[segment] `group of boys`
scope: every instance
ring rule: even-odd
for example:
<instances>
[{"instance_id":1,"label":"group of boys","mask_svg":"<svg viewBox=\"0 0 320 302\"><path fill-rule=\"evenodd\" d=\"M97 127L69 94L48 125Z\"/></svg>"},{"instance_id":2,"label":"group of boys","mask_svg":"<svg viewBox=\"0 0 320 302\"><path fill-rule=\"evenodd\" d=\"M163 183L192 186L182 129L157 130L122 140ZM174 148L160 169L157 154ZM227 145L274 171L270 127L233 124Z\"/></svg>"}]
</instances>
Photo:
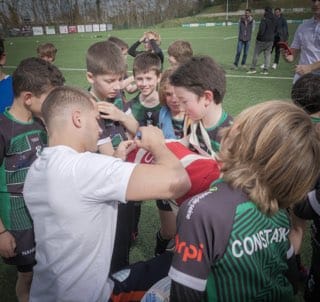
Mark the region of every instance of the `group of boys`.
<instances>
[{"instance_id":1,"label":"group of boys","mask_svg":"<svg viewBox=\"0 0 320 302\"><path fill-rule=\"evenodd\" d=\"M13 104L0 117L0 168L1 178L6 180L1 186L0 253L6 263L17 265L18 274L16 291L19 301L124 301L139 301L147 289L160 279L167 276L172 260L172 252L166 252L151 260L129 266L128 258L133 232L137 232L137 206L132 201L159 199L177 199L190 190L190 179L181 163L167 147L162 133L158 128L160 107L157 87L161 74L163 62L155 41L159 36L152 32L143 35L135 47L142 43L149 45L146 51L134 54L133 77L139 93L127 103L123 89L123 78L126 73L125 47L119 47L115 42L109 41L95 43L86 51L87 77L90 87L89 92L63 85L64 79L58 68L42 59L32 58L23 60L12 75L14 96ZM226 87L225 74L222 68L208 56L196 56L182 61L169 78L186 115L192 120L183 143L197 153L218 159L222 138L220 128L230 128L233 119L221 107ZM202 240L209 240L207 231L194 236L199 230L195 219L188 227L182 215L191 216L199 199L212 201L205 192L201 197L194 197L181 211L178 218L179 227L174 261L169 275L174 280L171 293L172 300L197 301L205 297L228 298L225 293L220 293L203 262L204 250ZM154 157L153 165L124 162L127 156L136 147L150 151ZM287 283L269 291L275 295L291 297L292 292ZM218 244L206 259L215 262L219 259L228 262ZM211 188L211 192L220 190L229 198L234 198L230 189L218 183ZM222 142L227 149L221 160L227 162L227 153L235 150L231 140ZM182 239L191 237L200 249L192 251ZM275 225L288 227L281 212L275 219ZM236 192L237 206L245 203L248 197ZM246 209L242 208L238 215L249 213L255 207L250 204ZM303 188L309 188L317 172L313 172ZM205 293L207 277L215 291ZM222 231L225 245L232 229ZM277 253L286 253L287 244L282 244ZM198 268L190 259L196 259L204 265ZM238 126L226 135L234 138ZM180 59L171 56L171 61L176 64ZM233 294L242 295L241 291L233 291L227 294ZM205 217L206 207L198 212ZM220 281L219 268L214 275ZM255 296L254 288L246 294ZM227 164L223 169L228 176ZM207 225L213 221L208 216ZM259 211L255 215L261 218ZM280 108L285 105L275 104Z\"/></svg>"},{"instance_id":2,"label":"group of boys","mask_svg":"<svg viewBox=\"0 0 320 302\"><path fill-rule=\"evenodd\" d=\"M51 123L55 108L49 110L50 115L45 116L45 109L41 112L42 103L49 93L53 102L60 96L70 102L75 100L77 95L88 99L93 98L97 103L93 106L99 113L99 125L95 136L89 133L90 125L86 124L86 137L92 137L92 142L97 140L97 152L125 159L128 152L140 144L155 155L155 165L147 166L149 170L167 163L161 157L169 157L161 144L161 136L151 128L144 129L140 126L158 125L158 116L160 108L157 86L162 71L161 56L151 51L145 51L135 57L133 68L133 76L139 92L129 103L124 98L122 80L126 70L126 64L122 49L112 41L94 43L88 50L86 58L87 66L87 78L90 85L89 95L69 87L55 88L64 84L64 78L58 68L51 64L55 60L44 51L41 58L31 58L23 60L12 75L13 79L14 102L1 117L1 173L3 179L7 179L1 191L1 218L0 251L6 262L18 265L17 296L20 301L28 301L30 284L33 279L30 301L50 301L50 291L37 283L49 278L48 282L57 297L65 295L65 291L60 291L52 284L58 281L48 274L42 275L43 257L51 257L49 250L45 245L50 245L50 239L46 237L45 244L41 242L47 228L46 223L53 224L51 232L56 232L54 225L59 228L58 217L54 222L47 211L37 205L35 212L32 204L37 194L32 185L31 195L28 194L28 183L25 179L30 166L40 154L47 143L47 135L42 121L44 120L49 138L49 146L55 141ZM132 208L126 204L122 206L124 200L142 200L156 198L172 199L184 194L189 186L189 181L180 163L171 178L166 174L167 182L161 181L158 191L154 184L150 185L152 192L147 193L144 188L133 187L141 193L123 195L116 198L103 192L103 200L117 200L122 205L112 206L119 218L111 221L105 229L109 230L108 253L104 248L106 263L105 277L109 272L115 272L129 264L128 260L131 236L130 220L132 220ZM96 288L96 297L109 297L112 293L101 286L101 292ZM81 125L81 118L73 116L74 128L84 131ZM143 136L139 143L133 139L139 126ZM33 235L33 222L35 227L37 254L37 266L33 267L35 263L35 241ZM206 109L213 100L210 94L201 106ZM45 224L38 228L38 213ZM86 142L81 151L96 151L95 149L89 149ZM148 145L148 131L155 136ZM157 173L153 172L154 178L161 179L162 172ZM213 60L207 57L202 59L204 65ZM121 226L125 227L126 237L122 236ZM181 49L185 43L174 43ZM170 56L177 64L179 57ZM118 171L122 175L126 167L122 167ZM136 177L145 186L144 178ZM167 265L160 265L164 270L168 272ZM174 168L174 161L171 160L170 169ZM33 185L36 177L29 177ZM45 192L51 199L51 190ZM113 244L115 242L113 257L111 255ZM171 46L171 51L175 54L175 47ZM128 176L135 165L132 163ZM153 144L160 150L155 152ZM127 192L125 188L116 192ZM112 172L112 176L116 179L116 173ZM95 189L91 189L92 194L96 194ZM64 124L63 116L59 123ZM26 190L22 196L23 185ZM80 300L81 291L77 293ZM155 144L156 137L160 142ZM64 139L59 135L59 141ZM128 185L128 179L123 183ZM43 202L44 197L39 193ZM11 129L15 129L14 135ZM187 60L182 56L182 60ZM70 285L66 283L66 288Z\"/></svg>"}]
</instances>

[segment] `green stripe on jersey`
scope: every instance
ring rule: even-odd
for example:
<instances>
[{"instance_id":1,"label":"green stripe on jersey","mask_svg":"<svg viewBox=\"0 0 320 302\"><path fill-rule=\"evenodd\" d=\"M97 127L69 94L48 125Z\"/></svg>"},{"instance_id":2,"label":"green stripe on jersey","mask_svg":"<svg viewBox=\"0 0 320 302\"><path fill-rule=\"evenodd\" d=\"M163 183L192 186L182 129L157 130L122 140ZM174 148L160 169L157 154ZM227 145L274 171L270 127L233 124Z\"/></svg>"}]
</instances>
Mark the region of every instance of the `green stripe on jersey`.
<instances>
[{"instance_id":1,"label":"green stripe on jersey","mask_svg":"<svg viewBox=\"0 0 320 302\"><path fill-rule=\"evenodd\" d=\"M287 269L286 254L289 247L289 242L287 237L289 230L289 221L285 211L281 210L271 217L263 214L259 211L254 203L248 201L237 206L232 230L227 248L222 258L213 265L212 270L207 282L207 301L279 301L283 302L288 301L292 301L293 293L291 285L284 275L284 273Z\"/></svg>"}]
</instances>

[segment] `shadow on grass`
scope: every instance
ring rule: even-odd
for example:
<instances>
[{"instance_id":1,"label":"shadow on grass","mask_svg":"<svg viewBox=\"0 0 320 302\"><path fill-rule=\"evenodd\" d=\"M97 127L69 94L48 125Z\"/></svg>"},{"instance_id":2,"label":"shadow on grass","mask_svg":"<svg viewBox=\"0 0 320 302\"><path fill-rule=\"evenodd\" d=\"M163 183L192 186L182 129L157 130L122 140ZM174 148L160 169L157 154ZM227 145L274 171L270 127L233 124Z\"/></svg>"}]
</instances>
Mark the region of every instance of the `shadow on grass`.
<instances>
[{"instance_id":1,"label":"shadow on grass","mask_svg":"<svg viewBox=\"0 0 320 302\"><path fill-rule=\"evenodd\" d=\"M16 282L17 274L15 266L10 266L5 264L4 265L0 257L0 290L1 296L0 300L3 302L17 302L17 301L15 293L15 286Z\"/></svg>"}]
</instances>

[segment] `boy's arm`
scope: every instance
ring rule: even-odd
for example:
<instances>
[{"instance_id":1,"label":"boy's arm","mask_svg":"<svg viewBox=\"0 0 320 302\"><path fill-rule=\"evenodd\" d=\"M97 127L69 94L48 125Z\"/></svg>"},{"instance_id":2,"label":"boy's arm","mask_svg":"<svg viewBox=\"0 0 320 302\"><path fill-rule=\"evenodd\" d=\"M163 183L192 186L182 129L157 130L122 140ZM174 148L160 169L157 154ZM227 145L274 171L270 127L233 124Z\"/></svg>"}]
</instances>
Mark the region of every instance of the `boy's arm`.
<instances>
[{"instance_id":1,"label":"boy's arm","mask_svg":"<svg viewBox=\"0 0 320 302\"><path fill-rule=\"evenodd\" d=\"M11 234L10 232L6 230L2 222L1 217L0 220L0 256L6 258L14 257L16 255L15 251L16 245L15 239Z\"/></svg>"},{"instance_id":2,"label":"boy's arm","mask_svg":"<svg viewBox=\"0 0 320 302\"><path fill-rule=\"evenodd\" d=\"M138 50L137 52L137 49L142 42L142 40L140 43L140 40L136 41L128 50L128 54L133 57L136 57L139 52Z\"/></svg>"},{"instance_id":3,"label":"boy's arm","mask_svg":"<svg viewBox=\"0 0 320 302\"><path fill-rule=\"evenodd\" d=\"M190 180L186 171L183 167L179 159L166 147L164 138L162 132L159 128L152 126L140 127L141 135L141 140L136 140L137 147L146 149L148 152L149 150L154 157L154 164L150 165L146 164L138 164L134 169L130 178L126 194L126 200L136 200L134 201L153 199L174 199L184 195L191 188Z\"/></svg>"},{"instance_id":4,"label":"boy's arm","mask_svg":"<svg viewBox=\"0 0 320 302\"><path fill-rule=\"evenodd\" d=\"M102 118L106 119L110 119L114 121L119 121L129 132L132 136L134 136L137 130L139 125L136 119L134 118L132 114L126 114L126 113L122 111L113 104L106 102L98 102L98 109L100 113Z\"/></svg>"},{"instance_id":5,"label":"boy's arm","mask_svg":"<svg viewBox=\"0 0 320 302\"><path fill-rule=\"evenodd\" d=\"M160 59L162 64L163 64L164 60L164 56L162 51L160 47L158 45L154 39L151 39L150 42L150 44L155 54L157 54Z\"/></svg>"},{"instance_id":6,"label":"boy's arm","mask_svg":"<svg viewBox=\"0 0 320 302\"><path fill-rule=\"evenodd\" d=\"M133 93L137 91L137 86L134 81L134 77L132 76L131 76L127 78L122 81L122 89L126 89L124 90L129 93Z\"/></svg>"}]
</instances>

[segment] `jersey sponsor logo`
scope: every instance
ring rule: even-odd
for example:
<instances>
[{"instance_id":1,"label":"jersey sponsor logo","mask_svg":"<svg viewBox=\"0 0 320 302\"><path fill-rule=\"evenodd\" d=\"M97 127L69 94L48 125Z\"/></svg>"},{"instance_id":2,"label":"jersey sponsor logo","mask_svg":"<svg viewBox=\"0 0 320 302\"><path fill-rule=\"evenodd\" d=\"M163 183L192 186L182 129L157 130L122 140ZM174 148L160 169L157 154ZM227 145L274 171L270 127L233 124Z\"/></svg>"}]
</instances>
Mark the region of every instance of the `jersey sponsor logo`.
<instances>
[{"instance_id":1,"label":"jersey sponsor logo","mask_svg":"<svg viewBox=\"0 0 320 302\"><path fill-rule=\"evenodd\" d=\"M289 232L289 229L278 227L280 228L262 230L255 234L246 237L242 240L234 240L232 243L232 253L234 257L239 258L245 255L245 254L251 256L253 253L266 248L271 244L284 242L288 240L287 236Z\"/></svg>"},{"instance_id":2,"label":"jersey sponsor logo","mask_svg":"<svg viewBox=\"0 0 320 302\"><path fill-rule=\"evenodd\" d=\"M186 216L187 221L188 220L190 220L193 213L195 207L201 200L202 199L209 194L211 193L209 192L205 192L198 195L197 195L188 202L188 208Z\"/></svg>"},{"instance_id":3,"label":"jersey sponsor logo","mask_svg":"<svg viewBox=\"0 0 320 302\"><path fill-rule=\"evenodd\" d=\"M175 238L175 250L177 254L181 255L183 263L184 262L186 262L190 260L194 260L198 262L201 262L203 258L203 249L204 245L201 243L197 246L192 244L188 244L184 241L180 241L179 235L177 234Z\"/></svg>"}]
</instances>

